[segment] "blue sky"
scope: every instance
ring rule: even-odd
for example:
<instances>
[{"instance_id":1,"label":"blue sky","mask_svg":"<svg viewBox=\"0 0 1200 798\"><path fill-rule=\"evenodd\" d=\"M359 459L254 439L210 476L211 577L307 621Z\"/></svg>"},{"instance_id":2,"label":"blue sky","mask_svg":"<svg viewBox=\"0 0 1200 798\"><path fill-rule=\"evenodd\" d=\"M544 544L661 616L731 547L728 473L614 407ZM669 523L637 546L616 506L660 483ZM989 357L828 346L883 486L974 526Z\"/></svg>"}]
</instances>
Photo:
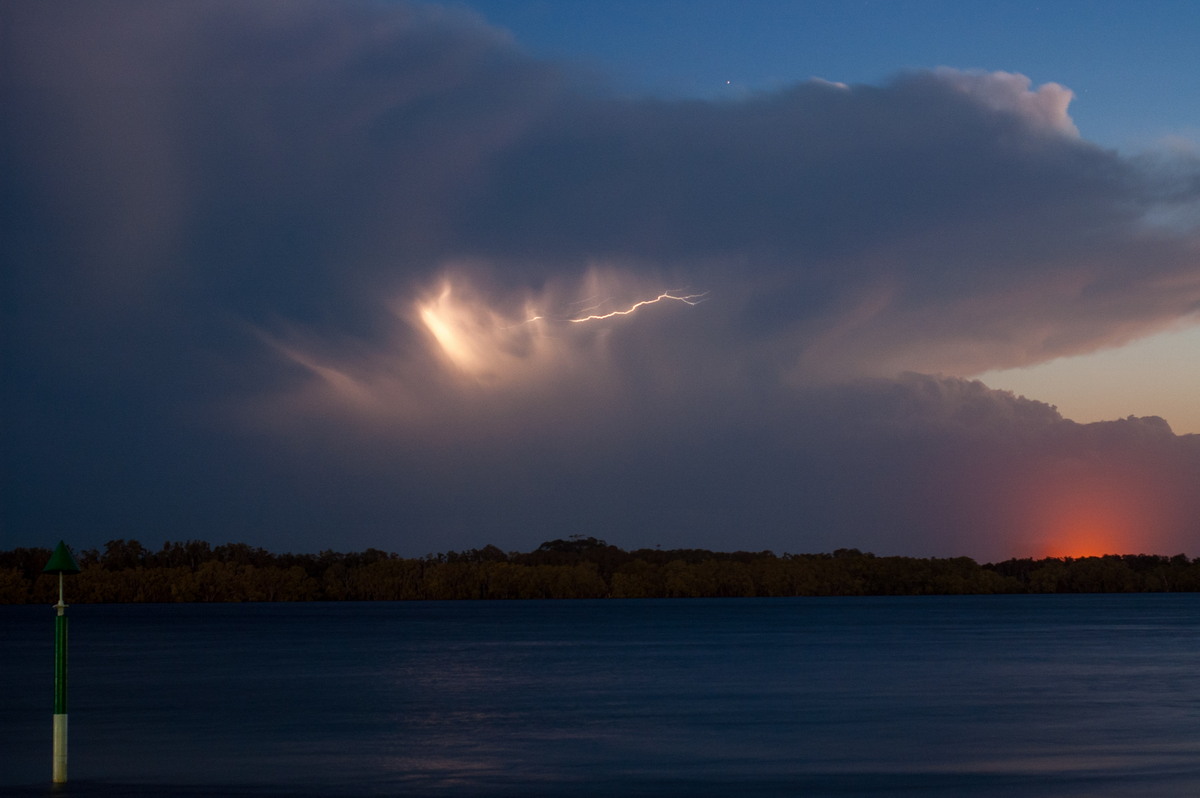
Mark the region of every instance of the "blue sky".
<instances>
[{"instance_id":1,"label":"blue sky","mask_svg":"<svg viewBox=\"0 0 1200 798\"><path fill-rule=\"evenodd\" d=\"M938 67L1019 72L1039 83L1059 82L1076 92L1072 113L1084 137L1103 145L1136 151L1171 136L1200 140L1200 71L1195 42L1200 32L1200 5L1186 0L1155 2L967 2L948 0L786 0L606 1L478 0L462 4L512 32L519 45L535 54L594 70L603 80L632 93L713 98L748 91L774 90L812 77L841 82L879 84L902 70Z\"/></svg>"},{"instance_id":2,"label":"blue sky","mask_svg":"<svg viewBox=\"0 0 1200 798\"><path fill-rule=\"evenodd\" d=\"M575 533L622 545L807 552L852 547L881 554L994 558L1079 553L1200 553L1199 331L1200 217L1195 4L729 3L481 3L452 6L367 1L166 0L162 2L13 0L0 5L0 403L0 540L6 545L102 546L107 539L240 541L284 552L378 548L408 555L495 545L512 552Z\"/></svg>"}]
</instances>

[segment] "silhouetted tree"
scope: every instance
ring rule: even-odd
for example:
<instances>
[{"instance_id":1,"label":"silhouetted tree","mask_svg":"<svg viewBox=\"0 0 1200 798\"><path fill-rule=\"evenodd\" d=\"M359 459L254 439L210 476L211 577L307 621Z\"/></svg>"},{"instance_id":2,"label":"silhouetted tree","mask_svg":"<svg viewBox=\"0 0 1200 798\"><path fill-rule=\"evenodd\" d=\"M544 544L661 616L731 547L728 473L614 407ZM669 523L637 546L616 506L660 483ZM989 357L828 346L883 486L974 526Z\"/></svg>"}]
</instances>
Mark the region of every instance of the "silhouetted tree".
<instances>
[{"instance_id":1,"label":"silhouetted tree","mask_svg":"<svg viewBox=\"0 0 1200 798\"><path fill-rule=\"evenodd\" d=\"M961 594L966 593L1200 591L1200 559L1146 554L1079 558L1015 559L983 566L968 558L881 557L850 548L823 554L775 554L771 552L715 552L702 549L639 549L630 553L593 537L575 536L545 542L532 552L507 554L495 546L410 559L376 549L356 553L276 554L238 542L213 547L203 541L167 542L159 552L150 552L136 540L108 540L103 553L87 549L78 556L82 569L72 590L76 602L167 602L356 600L742 597ZM0 551L0 603L54 603L57 580L41 572L51 550L38 548Z\"/></svg>"}]
</instances>

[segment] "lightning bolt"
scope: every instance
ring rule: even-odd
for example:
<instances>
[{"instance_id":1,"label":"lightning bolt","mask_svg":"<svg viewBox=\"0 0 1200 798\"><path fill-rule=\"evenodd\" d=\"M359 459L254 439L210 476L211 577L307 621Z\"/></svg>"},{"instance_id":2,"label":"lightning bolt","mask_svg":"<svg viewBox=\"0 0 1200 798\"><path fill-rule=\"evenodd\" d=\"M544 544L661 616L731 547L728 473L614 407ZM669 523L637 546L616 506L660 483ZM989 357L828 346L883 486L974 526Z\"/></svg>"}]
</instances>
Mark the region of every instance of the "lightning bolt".
<instances>
[{"instance_id":1,"label":"lightning bolt","mask_svg":"<svg viewBox=\"0 0 1200 798\"><path fill-rule=\"evenodd\" d=\"M668 300L681 302L693 306L697 305L704 301L708 292L696 294L678 294L670 292L664 292L656 297L639 301L624 310L616 310L602 314L594 314L567 319L573 323L580 323L611 318L617 316L631 315L643 306L654 304ZM598 305L584 310L594 310Z\"/></svg>"},{"instance_id":2,"label":"lightning bolt","mask_svg":"<svg viewBox=\"0 0 1200 798\"><path fill-rule=\"evenodd\" d=\"M580 323L633 314L641 307L669 300L681 302L694 306L706 300L708 292L693 294L681 294L670 290L651 299L638 301L624 310L617 310L605 313L590 313L610 303L613 299L593 297L571 303L573 305L591 304L576 312L589 314L587 315L571 317L536 315L511 325L504 325L505 330L539 321L547 321Z\"/></svg>"}]
</instances>

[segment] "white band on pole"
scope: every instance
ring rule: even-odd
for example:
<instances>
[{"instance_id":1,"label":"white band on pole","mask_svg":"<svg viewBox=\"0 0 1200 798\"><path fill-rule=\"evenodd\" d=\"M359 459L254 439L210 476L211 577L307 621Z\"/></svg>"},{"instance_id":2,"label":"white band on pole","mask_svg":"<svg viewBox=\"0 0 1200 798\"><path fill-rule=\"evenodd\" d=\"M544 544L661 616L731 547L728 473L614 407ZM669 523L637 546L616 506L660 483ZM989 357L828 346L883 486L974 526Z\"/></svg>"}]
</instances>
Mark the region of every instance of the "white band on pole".
<instances>
[{"instance_id":1,"label":"white band on pole","mask_svg":"<svg viewBox=\"0 0 1200 798\"><path fill-rule=\"evenodd\" d=\"M54 714L53 719L53 773L52 782L57 783L67 783L67 743L68 737L67 732L68 718L67 714Z\"/></svg>"}]
</instances>

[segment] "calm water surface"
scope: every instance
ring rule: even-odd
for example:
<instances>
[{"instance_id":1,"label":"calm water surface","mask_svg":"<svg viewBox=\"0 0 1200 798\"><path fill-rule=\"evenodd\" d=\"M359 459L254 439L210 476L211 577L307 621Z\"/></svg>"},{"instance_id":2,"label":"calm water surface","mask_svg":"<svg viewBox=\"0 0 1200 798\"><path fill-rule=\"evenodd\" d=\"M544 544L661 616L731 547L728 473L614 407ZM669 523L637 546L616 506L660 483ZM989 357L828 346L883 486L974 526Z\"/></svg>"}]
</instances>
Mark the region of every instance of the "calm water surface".
<instances>
[{"instance_id":1,"label":"calm water surface","mask_svg":"<svg viewBox=\"0 0 1200 798\"><path fill-rule=\"evenodd\" d=\"M49 607L0 607L0 794L22 796L178 795L631 796L1200 796L1200 594L822 599L178 605L79 605L71 607L70 785L50 790L53 612Z\"/></svg>"}]
</instances>

